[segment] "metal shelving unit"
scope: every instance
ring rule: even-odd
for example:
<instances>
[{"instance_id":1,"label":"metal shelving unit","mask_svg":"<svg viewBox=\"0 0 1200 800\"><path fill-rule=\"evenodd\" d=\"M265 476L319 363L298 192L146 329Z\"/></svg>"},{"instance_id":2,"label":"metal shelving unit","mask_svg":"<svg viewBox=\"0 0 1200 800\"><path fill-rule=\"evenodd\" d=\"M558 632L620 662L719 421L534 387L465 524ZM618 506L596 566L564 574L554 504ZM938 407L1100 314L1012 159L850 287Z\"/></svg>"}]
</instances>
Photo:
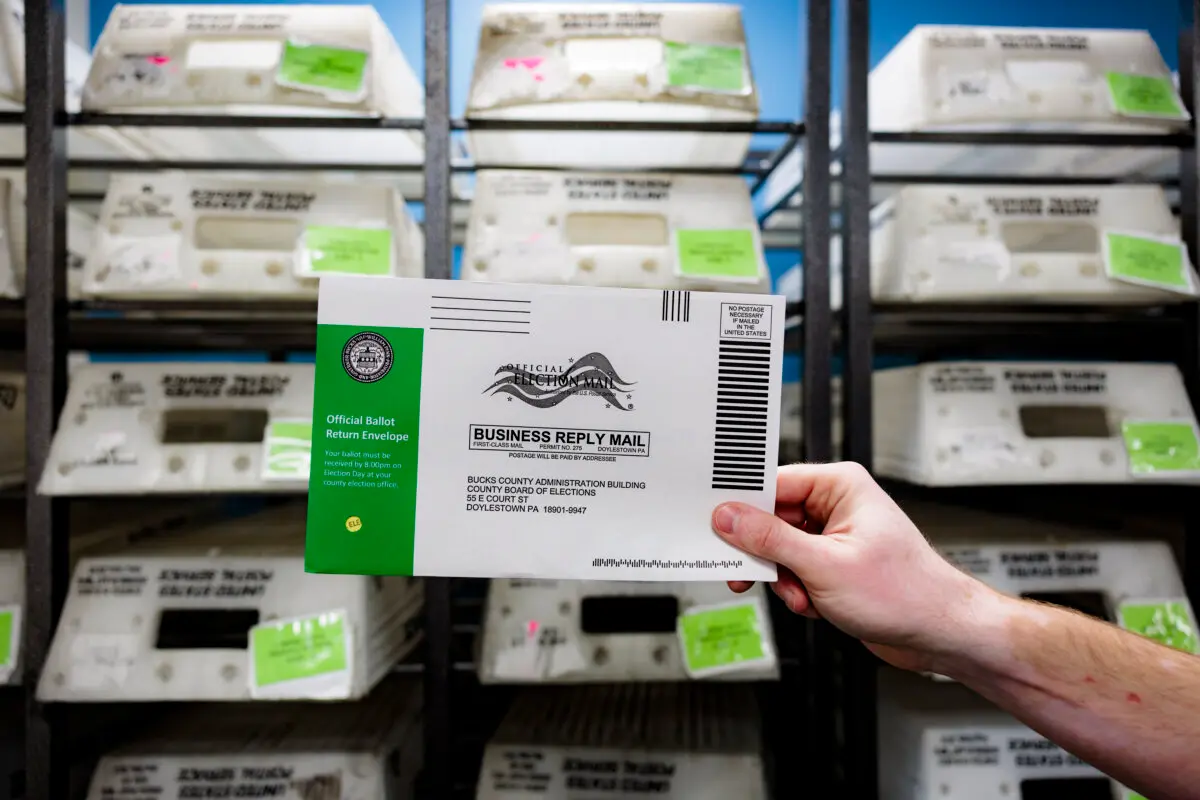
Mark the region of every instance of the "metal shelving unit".
<instances>
[{"instance_id":1,"label":"metal shelving unit","mask_svg":"<svg viewBox=\"0 0 1200 800\"><path fill-rule=\"evenodd\" d=\"M977 357L1023 355L1063 359L1171 360L1181 368L1193 407L1200 407L1200 314L1195 303L1179 308L1124 308L962 305L875 306L869 297L871 184L932 183L1048 185L1052 184L1097 185L1131 182L1128 175L1095 177L926 174L871 175L870 145L928 144L1169 148L1180 151L1180 175L1160 182L1180 189L1183 237L1194 265L1199 259L1200 228L1195 115L1200 106L1200 0L1192 0L1192 28L1180 35L1180 89L1194 121L1190 131L1163 135L969 132L871 133L867 123L870 0L842 0L846 28L842 146L833 158L842 165L839 213L845 288L837 342L845 363L842 410L845 434L843 457L869 465L872 461L872 363L875 351L924 356ZM1040 486L925 489L887 481L884 488L934 500L1000 510L1017 508L1040 518L1071 519L1086 515L1098 523L1148 504L1185 522L1187 544L1200 540L1200 526L1193 488L1158 486ZM847 769L844 789L855 798L878 797L875 683L878 662L857 642L842 637L834 657L843 667L843 681L834 681L835 703L843 712L838 762ZM1183 567L1185 582L1193 604L1200 600L1200 545L1187 547ZM807 247L807 264L813 264L813 247ZM811 201L806 192L802 209ZM785 208L787 196L775 208Z\"/></svg>"},{"instance_id":2,"label":"metal shelving unit","mask_svg":"<svg viewBox=\"0 0 1200 800\"><path fill-rule=\"evenodd\" d=\"M741 168L674 170L702 174L742 174L757 188L802 141L811 187L804 236L815 253L827 252L830 239L830 158L829 143L831 10L829 0L809 0L806 27L796 33L807 45L807 63L802 82L810 127L799 121L718 123L499 121L473 122L451 119L449 102L450 0L424 0L425 117L421 119L345 119L307 116L269 117L67 113L64 104L64 10L51 0L26 1L26 112L0 115L0 124L26 124L27 156L0 165L24 165L28 183L28 275L25 302L0 304L0 346L25 347L28 385L27 466L31 484L41 472L65 397L67 352L76 347L94 351L311 350L315 342L315 303L145 302L67 303L66 207L69 200L100 201L96 194L71 195L67 182L68 172L140 171L182 168L212 172L242 170L285 172L345 171L396 174L423 172L426 277L450 279L454 241L452 175L476 168L455 160L451 133L468 129L652 131L773 134L785 140L771 152L752 152ZM424 132L425 163L414 165L224 161L68 159L66 130L96 125L141 127L341 129ZM67 796L71 763L82 754L67 746L69 713L88 711L81 707L62 708L38 703L33 695L64 600L69 579L67 553L69 502L26 492L28 592L23 646L28 800L61 800ZM463 645L473 628L460 620L462 600L452 579L426 579L425 640L421 663L404 665L398 671L421 674L424 682L425 763L418 787L420 796L442 800L474 789L465 785L461 754L479 709L463 701L461 681L475 681L469 648ZM781 647L785 681L764 690L780 715L767 728L780 749L767 758L779 771L773 782L779 794L789 794L787 777L795 766L795 717L809 711L802 744L821 750L812 760L814 787L833 788L835 772L823 757L836 710L808 679L817 661L831 654L827 634L787 615L780 624L796 623L796 647ZM802 345L813 355L806 360L806 411L802 431L810 460L832 457L830 383L832 314L828 304L829 270L827 260L806 274L808 326L792 325L788 341L792 350ZM502 707L509 693L488 694L490 706ZM791 309L788 316L799 320L802 309Z\"/></svg>"},{"instance_id":3,"label":"metal shelving unit","mask_svg":"<svg viewBox=\"0 0 1200 800\"><path fill-rule=\"evenodd\" d=\"M1067 307L874 306L869 295L869 215L872 183L932 182L1048 184L1124 182L1126 177L871 175L870 144L1077 145L1178 148L1182 173L1164 184L1179 187L1184 236L1195 263L1200 261L1200 181L1197 174L1197 129L1179 135L938 133L872 134L867 127L870 0L842 0L839 9L845 20L845 94L841 101L842 145L835 155L830 148L832 9L829 0L806 2L804 122L662 123L495 121L470 123L451 118L449 103L449 0L425 0L425 116L424 120L71 114L64 110L63 9L49 0L28 0L26 7L27 111L0 115L0 124L26 125L27 158L0 160L0 166L24 165L28 184L28 279L24 303L0 303L0 344L26 349L28 476L40 475L65 395L68 350L309 350L315 345L315 305L303 303L189 302L119 302L69 305L65 296L67 169L94 171L171 169L423 173L427 278L450 278L454 238L452 175L475 167L454 161L451 133L472 128L494 130L688 131L775 134L786 140L770 153L754 153L741 168L691 170L701 174L746 174L755 190L799 146L803 156L804 303L790 311L789 348L804 351L802 436L806 461L833 459L832 371L835 354L843 356L843 458L872 463L871 374L875 351L967 356L1021 352L1058 357L1170 358L1181 366L1194 406L1200 407L1200 313L1195 305L1174 309ZM875 662L861 646L826 625L777 616L777 624L797 636L783 659L784 680L767 693L775 795L791 795L795 772L801 768L810 794L876 797ZM427 148L423 165L84 160L67 163L66 129L91 125L163 127L242 127L422 130ZM476 703L500 713L512 692L499 688L480 694L467 642L478 623L478 604L449 578L426 580L424 661L402 669L424 677L425 759L420 796L442 799L470 792L475 766L461 763L489 731L476 729L490 717ZM26 493L27 596L23 650L28 800L57 800L68 797L67 710L37 703L32 695L66 594L69 502ZM1122 501L1152 496L1162 509L1186 517L1189 536L1200 535L1200 516L1190 491L1166 487L1107 487L1103 512L1119 513ZM1200 29L1199 25L1182 37L1181 87L1191 109L1200 108ZM1098 492L1022 490L1026 509L1049 517ZM841 227L845 288L843 309L835 314L830 303L830 243L835 218ZM928 496L985 507L1011 501L1011 491L997 487L964 491L929 490ZM1200 548L1188 551L1184 574L1194 602L1200 605ZM1200 0L1193 0L1193 19L1200 19ZM810 759L798 768L796 752Z\"/></svg>"}]
</instances>

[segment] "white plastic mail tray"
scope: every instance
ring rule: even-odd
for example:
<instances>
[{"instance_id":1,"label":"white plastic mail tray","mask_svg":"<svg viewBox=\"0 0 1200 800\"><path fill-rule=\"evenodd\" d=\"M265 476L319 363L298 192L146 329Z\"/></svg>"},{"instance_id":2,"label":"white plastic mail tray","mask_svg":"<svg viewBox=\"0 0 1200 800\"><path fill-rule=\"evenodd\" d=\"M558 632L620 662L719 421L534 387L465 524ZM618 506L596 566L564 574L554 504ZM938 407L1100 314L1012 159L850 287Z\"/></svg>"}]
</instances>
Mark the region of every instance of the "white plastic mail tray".
<instances>
[{"instance_id":1,"label":"white plastic mail tray","mask_svg":"<svg viewBox=\"0 0 1200 800\"><path fill-rule=\"evenodd\" d=\"M105 555L89 554L76 565L63 614L37 692L46 701L114 702L131 701L231 701L255 699L349 699L363 696L418 644L423 593L419 579L313 575L303 571L303 509L294 507L146 538ZM290 626L330 618L340 623L339 640L312 652L288 650L288 642L259 650L252 628L275 623ZM342 668L334 674L293 672L277 669L281 659L288 665L339 661Z\"/></svg>"},{"instance_id":2,"label":"white plastic mail tray","mask_svg":"<svg viewBox=\"0 0 1200 800\"><path fill-rule=\"evenodd\" d=\"M681 614L691 608L727 603L738 598L722 582L677 583L609 582L508 579L490 581L479 671L483 683L575 683L688 680L676 627ZM769 660L742 670L723 672L715 677L728 680L757 681L779 678L773 635L768 619L762 633L768 640ZM766 595L761 583L743 597L758 599L764 619L767 613Z\"/></svg>"},{"instance_id":3,"label":"white plastic mail tray","mask_svg":"<svg viewBox=\"0 0 1200 800\"><path fill-rule=\"evenodd\" d=\"M1139 480L1192 483L1200 476L1194 417L1178 368L1165 364L1024 362L948 362L877 371L874 377L875 396L888 400L874 404L875 470L882 475L929 486L1007 484L1124 483Z\"/></svg>"},{"instance_id":4,"label":"white plastic mail tray","mask_svg":"<svg viewBox=\"0 0 1200 800\"><path fill-rule=\"evenodd\" d=\"M659 797L673 800L766 799L759 714L753 691L745 686L686 684L626 685L542 688L520 694L485 751L476 794L477 800L589 800L596 797Z\"/></svg>"},{"instance_id":5,"label":"white plastic mail tray","mask_svg":"<svg viewBox=\"0 0 1200 800\"><path fill-rule=\"evenodd\" d=\"M25 479L25 379L23 373L0 371L0 487L7 487L23 483Z\"/></svg>"},{"instance_id":6,"label":"white plastic mail tray","mask_svg":"<svg viewBox=\"0 0 1200 800\"><path fill-rule=\"evenodd\" d=\"M366 700L354 703L312 705L289 703L272 706L194 706L170 711L164 720L140 732L137 740L101 757L92 776L86 800L98 800L140 794L149 797L174 798L203 797L268 797L282 800L401 799L413 797L413 780L421 765L422 747L419 685L389 679Z\"/></svg>"},{"instance_id":7,"label":"white plastic mail tray","mask_svg":"<svg viewBox=\"0 0 1200 800\"><path fill-rule=\"evenodd\" d=\"M1195 280L1162 187L1148 185L1078 187L962 186L908 186L872 211L872 269L875 299L888 302L954 301L1021 302L1163 303L1188 300L1196 294ZM1139 242L1166 243L1178 247L1179 271L1187 281L1173 290L1111 278L1107 242L1112 235L1135 238ZM1118 261L1112 274L1121 274L1123 265Z\"/></svg>"},{"instance_id":8,"label":"white plastic mail tray","mask_svg":"<svg viewBox=\"0 0 1200 800\"><path fill-rule=\"evenodd\" d=\"M0 638L0 686L20 683L22 678L20 653L23 628L23 610L25 599L25 564L23 551L0 546ZM0 524L7 524L9 520L0 518Z\"/></svg>"},{"instance_id":9,"label":"white plastic mail tray","mask_svg":"<svg viewBox=\"0 0 1200 800\"><path fill-rule=\"evenodd\" d=\"M1118 787L1101 772L1063 750L958 684L939 684L888 667L880 671L878 709L879 776L881 800L1046 800L1070 797L1088 800L1125 800Z\"/></svg>"},{"instance_id":10,"label":"white plastic mail tray","mask_svg":"<svg viewBox=\"0 0 1200 800\"><path fill-rule=\"evenodd\" d=\"M869 73L870 127L874 131L1008 131L1053 130L1073 132L1164 133L1186 126L1188 116L1157 47L1147 31L1024 28L918 25ZM1164 149L1065 147L989 147L897 144L872 147L872 169L876 174L927 172L1035 174L1117 174L1144 170L1170 156Z\"/></svg>"},{"instance_id":11,"label":"white plastic mail tray","mask_svg":"<svg viewBox=\"0 0 1200 800\"><path fill-rule=\"evenodd\" d=\"M131 297L170 299L210 297L315 299L320 275L347 272L414 277L423 275L423 237L397 192L385 186L327 182L265 181L212 177L194 173L113 175L84 271L83 292L91 297Z\"/></svg>"},{"instance_id":12,"label":"white plastic mail tray","mask_svg":"<svg viewBox=\"0 0 1200 800\"><path fill-rule=\"evenodd\" d=\"M467 109L468 120L525 120L699 122L753 122L760 110L739 6L687 3L505 3L485 6ZM475 131L469 134L470 150L480 165L543 166L573 166L585 168L664 168L688 166L741 166L750 141L749 134L610 132Z\"/></svg>"},{"instance_id":13,"label":"white plastic mail tray","mask_svg":"<svg viewBox=\"0 0 1200 800\"><path fill-rule=\"evenodd\" d=\"M24 548L26 536L23 510L13 504L0 504L0 685L22 683L22 634L24 626L25 586L25 565ZM72 562L89 552L117 546L134 536L174 527L200 514L204 510L178 504L144 503L133 509L108 506L98 507L95 503L81 502L72 508L69 553Z\"/></svg>"},{"instance_id":14,"label":"white plastic mail tray","mask_svg":"<svg viewBox=\"0 0 1200 800\"><path fill-rule=\"evenodd\" d=\"M24 4L23 0L5 0L0 6L0 74L0 101L8 108L19 108L23 106L25 91L24 69L25 65L25 56Z\"/></svg>"},{"instance_id":15,"label":"white plastic mail tray","mask_svg":"<svg viewBox=\"0 0 1200 800\"><path fill-rule=\"evenodd\" d=\"M53 495L303 491L307 488L313 389L313 365L299 364L164 363L88 363L75 372L38 491Z\"/></svg>"},{"instance_id":16,"label":"white plastic mail tray","mask_svg":"<svg viewBox=\"0 0 1200 800\"><path fill-rule=\"evenodd\" d=\"M368 5L116 5L100 35L82 96L85 110L119 113L345 116L423 118L423 88L375 8ZM283 129L207 131L172 129L136 129L136 135L159 151L168 150L183 158L316 161L339 160L336 154L357 153L381 163L419 163L424 155L421 137L414 131Z\"/></svg>"},{"instance_id":17,"label":"white plastic mail tray","mask_svg":"<svg viewBox=\"0 0 1200 800\"><path fill-rule=\"evenodd\" d=\"M0 298L21 298L24 294L24 263L25 249L23 245L25 240L24 208L18 210L19 200L15 195L15 186L18 182L13 172L14 178L0 177ZM18 225L18 211L22 225Z\"/></svg>"},{"instance_id":18,"label":"white plastic mail tray","mask_svg":"<svg viewBox=\"0 0 1200 800\"><path fill-rule=\"evenodd\" d=\"M0 179L0 263L0 297L20 297L24 296L27 252L26 215L23 180L10 182ZM67 244L68 252L67 291L69 300L80 300L84 264L92 242L97 220L76 206L70 204L67 209Z\"/></svg>"},{"instance_id":19,"label":"white plastic mail tray","mask_svg":"<svg viewBox=\"0 0 1200 800\"><path fill-rule=\"evenodd\" d=\"M696 290L769 291L770 282L747 185L741 178L652 173L488 171L478 173L463 259L462 278L470 280Z\"/></svg>"},{"instance_id":20,"label":"white plastic mail tray","mask_svg":"<svg viewBox=\"0 0 1200 800\"><path fill-rule=\"evenodd\" d=\"M0 4L0 110L23 110L26 95L24 8L24 0L3 0ZM100 126L88 126L68 129L68 148L73 158L144 158L148 156L146 149L130 137L112 128ZM83 83L92 60L84 48L68 39L65 43L66 94L65 99L67 112L78 112ZM25 129L20 126L0 126L0 157L21 157L25 151Z\"/></svg>"}]
</instances>

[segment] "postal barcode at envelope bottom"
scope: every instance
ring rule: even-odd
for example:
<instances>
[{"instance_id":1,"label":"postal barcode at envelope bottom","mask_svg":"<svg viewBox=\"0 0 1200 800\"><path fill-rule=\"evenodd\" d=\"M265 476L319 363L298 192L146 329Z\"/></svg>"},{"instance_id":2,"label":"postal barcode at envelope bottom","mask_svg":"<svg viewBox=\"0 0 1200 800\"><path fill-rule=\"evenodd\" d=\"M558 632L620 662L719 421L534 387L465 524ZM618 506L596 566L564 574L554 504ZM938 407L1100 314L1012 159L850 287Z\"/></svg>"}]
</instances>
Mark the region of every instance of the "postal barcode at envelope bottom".
<instances>
[{"instance_id":1,"label":"postal barcode at envelope bottom","mask_svg":"<svg viewBox=\"0 0 1200 800\"><path fill-rule=\"evenodd\" d=\"M710 516L715 505L732 498L769 510L774 504L784 313L782 297L687 292L668 297L661 291L479 283L334 276L321 281L306 562L313 572L578 579L683 580L774 579L774 566L745 556L711 533ZM597 542L622 556L595 557Z\"/></svg>"},{"instance_id":2,"label":"postal barcode at envelope bottom","mask_svg":"<svg viewBox=\"0 0 1200 800\"><path fill-rule=\"evenodd\" d=\"M625 567L671 569L685 568L696 569L726 569L740 567L744 564L742 559L726 559L717 561L703 560L694 561L690 560L628 559L624 558L595 558L592 565L596 567L621 568Z\"/></svg>"}]
</instances>

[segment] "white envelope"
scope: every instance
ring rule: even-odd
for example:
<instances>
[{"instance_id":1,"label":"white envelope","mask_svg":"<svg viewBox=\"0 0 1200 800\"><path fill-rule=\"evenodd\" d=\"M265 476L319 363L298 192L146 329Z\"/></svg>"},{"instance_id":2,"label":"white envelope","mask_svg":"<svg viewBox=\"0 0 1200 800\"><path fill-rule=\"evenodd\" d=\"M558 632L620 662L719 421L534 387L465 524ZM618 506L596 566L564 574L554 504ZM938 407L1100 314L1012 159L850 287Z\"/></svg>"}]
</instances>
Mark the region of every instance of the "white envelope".
<instances>
[{"instance_id":1,"label":"white envelope","mask_svg":"<svg viewBox=\"0 0 1200 800\"><path fill-rule=\"evenodd\" d=\"M306 566L316 572L639 580L775 580L775 568L729 546L711 531L710 514L721 501L737 500L773 509L785 301L777 296L499 284L330 276L321 282Z\"/></svg>"}]
</instances>

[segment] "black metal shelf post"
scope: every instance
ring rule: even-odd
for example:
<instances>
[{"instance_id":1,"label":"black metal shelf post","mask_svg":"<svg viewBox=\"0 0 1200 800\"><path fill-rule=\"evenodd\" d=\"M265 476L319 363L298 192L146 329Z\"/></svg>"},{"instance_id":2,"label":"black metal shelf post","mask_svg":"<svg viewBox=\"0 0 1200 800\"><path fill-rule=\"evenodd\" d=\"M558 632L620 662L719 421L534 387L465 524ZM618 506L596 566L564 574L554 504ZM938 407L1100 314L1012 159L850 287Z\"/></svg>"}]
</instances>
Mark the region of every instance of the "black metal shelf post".
<instances>
[{"instance_id":1,"label":"black metal shelf post","mask_svg":"<svg viewBox=\"0 0 1200 800\"><path fill-rule=\"evenodd\" d=\"M65 91L64 58L65 22L63 4L57 0L29 0L25 7L27 250L25 329L27 482L33 487L46 462L57 417L65 399L67 350L66 252L66 132L62 126ZM66 595L68 576L68 524L66 503L26 491L26 599L24 607L23 684L26 695L26 789L29 800L56 800L67 797L69 768L64 720L61 710L36 702L36 687Z\"/></svg>"},{"instance_id":2,"label":"black metal shelf post","mask_svg":"<svg viewBox=\"0 0 1200 800\"><path fill-rule=\"evenodd\" d=\"M425 0L425 180L424 203L425 270L426 278L450 279L452 270L449 75L450 32L449 23L449 0ZM448 798L451 788L451 654L452 624L450 579L428 577L425 581L425 614L426 666L424 679L425 763L422 793L429 798Z\"/></svg>"},{"instance_id":3,"label":"black metal shelf post","mask_svg":"<svg viewBox=\"0 0 1200 800\"><path fill-rule=\"evenodd\" d=\"M811 0L807 4L807 57L804 91L805 134L803 156L804 201L801 208L803 232L802 248L803 290L802 454L806 462L825 462L833 460L832 427L832 352L833 330L830 255L832 217L830 124L832 61L832 0ZM816 781L808 786L815 796L829 794L839 780L838 746L833 735L838 711L833 684L838 678L832 657L836 634L827 623L808 623L805 627L804 657L810 679L806 699L804 727L814 769L810 774Z\"/></svg>"},{"instance_id":4,"label":"black metal shelf post","mask_svg":"<svg viewBox=\"0 0 1200 800\"><path fill-rule=\"evenodd\" d=\"M868 80L870 68L870 0L841 0L846 33L844 43L845 83L841 117L843 127L840 208L843 286L842 323L842 411L843 427L842 458L873 468L873 423L872 384L874 333L870 278L870 224L871 190ZM858 641L846 636L839 637L843 678L841 691L846 787L850 796L866 799L878 796L876 720L876 660Z\"/></svg>"}]
</instances>

